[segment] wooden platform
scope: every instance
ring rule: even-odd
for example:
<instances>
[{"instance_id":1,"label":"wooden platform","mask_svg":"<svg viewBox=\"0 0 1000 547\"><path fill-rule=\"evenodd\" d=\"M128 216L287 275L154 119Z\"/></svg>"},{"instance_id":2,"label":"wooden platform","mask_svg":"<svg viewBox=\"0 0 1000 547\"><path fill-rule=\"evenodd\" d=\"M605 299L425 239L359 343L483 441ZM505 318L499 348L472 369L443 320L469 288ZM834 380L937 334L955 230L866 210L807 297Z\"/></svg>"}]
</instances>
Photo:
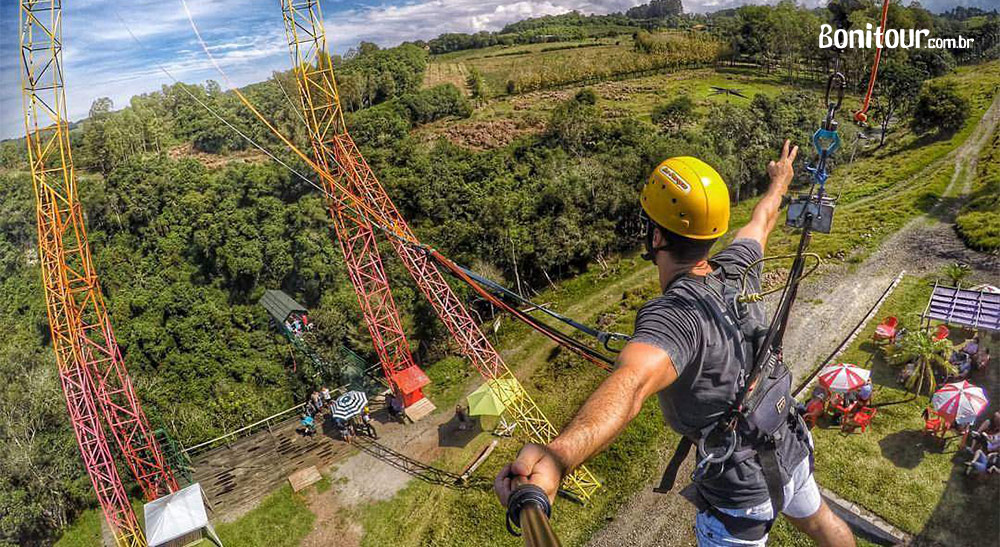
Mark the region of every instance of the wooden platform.
<instances>
[{"instance_id":1,"label":"wooden platform","mask_svg":"<svg viewBox=\"0 0 1000 547\"><path fill-rule=\"evenodd\" d=\"M332 423L320 424L314 437L304 437L295 431L299 426L298 418L293 418L266 431L236 441L228 446L218 448L195 457L193 463L195 469L194 480L200 483L210 502L210 518L217 522L236 518L255 506L260 500L286 483L288 477L297 471L313 466L323 472L334 463L350 455L355 450L336 438Z\"/></svg>"},{"instance_id":2,"label":"wooden platform","mask_svg":"<svg viewBox=\"0 0 1000 547\"><path fill-rule=\"evenodd\" d=\"M428 398L424 397L417 402L406 408L404 412L410 421L415 422L432 413L437 408Z\"/></svg>"},{"instance_id":3,"label":"wooden platform","mask_svg":"<svg viewBox=\"0 0 1000 547\"><path fill-rule=\"evenodd\" d=\"M288 476L288 480L294 492L298 492L322 480L322 476L316 466L310 466L308 467L297 471Z\"/></svg>"}]
</instances>

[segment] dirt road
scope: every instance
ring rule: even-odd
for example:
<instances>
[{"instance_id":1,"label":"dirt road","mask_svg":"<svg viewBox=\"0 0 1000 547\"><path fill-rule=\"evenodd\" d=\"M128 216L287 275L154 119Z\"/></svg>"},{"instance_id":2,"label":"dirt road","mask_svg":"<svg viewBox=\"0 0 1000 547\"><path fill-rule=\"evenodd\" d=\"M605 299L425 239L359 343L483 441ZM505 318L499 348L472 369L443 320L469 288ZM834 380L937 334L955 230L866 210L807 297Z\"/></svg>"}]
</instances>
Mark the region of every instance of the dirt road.
<instances>
[{"instance_id":1,"label":"dirt road","mask_svg":"<svg viewBox=\"0 0 1000 547\"><path fill-rule=\"evenodd\" d=\"M963 144L941 161L954 161L955 172L947 189L935 208L927 215L914 219L888 239L866 260L853 268L844 266L828 271L817 279L804 282L784 342L784 353L796 376L802 377L835 348L849 330L863 317L901 269L917 276L932 272L949 263L965 262L977 270L999 276L997 257L968 250L954 232L952 221L966 194L970 191L979 153L988 142L1000 119L1000 95L997 95L971 136ZM653 482L659 478L651 476L650 485L632 497L607 526L591 539L590 547L610 547L622 545L637 547L657 547L694 545L693 508L676 493L686 482L691 470L691 462L678 474L678 485L673 494L661 495L652 492ZM663 466L670 450L664 450Z\"/></svg>"}]
</instances>

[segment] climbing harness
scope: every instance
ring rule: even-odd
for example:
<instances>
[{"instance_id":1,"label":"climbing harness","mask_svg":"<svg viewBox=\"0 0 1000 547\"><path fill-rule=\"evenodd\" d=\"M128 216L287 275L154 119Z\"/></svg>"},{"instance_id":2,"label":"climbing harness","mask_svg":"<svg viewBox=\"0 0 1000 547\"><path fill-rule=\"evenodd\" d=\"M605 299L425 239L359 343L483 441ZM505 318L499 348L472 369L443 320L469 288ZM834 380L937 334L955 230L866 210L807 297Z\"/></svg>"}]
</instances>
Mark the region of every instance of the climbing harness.
<instances>
[{"instance_id":1,"label":"climbing harness","mask_svg":"<svg viewBox=\"0 0 1000 547\"><path fill-rule=\"evenodd\" d=\"M862 101L860 110L855 113L854 120L861 125L867 122L867 115L877 78L883 47L884 34L887 21L888 10L892 0L883 0L880 26L879 27L883 34L883 39L878 41L876 45L876 51L871 71L866 93Z\"/></svg>"}]
</instances>

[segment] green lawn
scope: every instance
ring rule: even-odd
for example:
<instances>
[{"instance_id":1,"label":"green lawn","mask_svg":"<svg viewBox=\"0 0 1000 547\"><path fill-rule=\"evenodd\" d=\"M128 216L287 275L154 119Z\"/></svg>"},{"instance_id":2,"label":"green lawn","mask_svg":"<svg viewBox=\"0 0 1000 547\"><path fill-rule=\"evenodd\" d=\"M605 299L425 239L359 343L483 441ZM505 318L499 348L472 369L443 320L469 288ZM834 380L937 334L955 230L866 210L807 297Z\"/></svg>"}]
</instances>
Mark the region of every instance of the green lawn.
<instances>
[{"instance_id":1,"label":"green lawn","mask_svg":"<svg viewBox=\"0 0 1000 547\"><path fill-rule=\"evenodd\" d=\"M316 517L309 509L301 495L293 493L290 486L286 485L263 500L259 506L242 517L232 522L219 525L216 530L224 545L246 547L294 547L299 545L301 541L310 531Z\"/></svg>"},{"instance_id":2,"label":"green lawn","mask_svg":"<svg viewBox=\"0 0 1000 547\"><path fill-rule=\"evenodd\" d=\"M867 432L847 435L832 427L819 427L813 430L816 447L816 477L821 484L881 516L904 531L946 545L970 544L978 537L1000 538L997 514L1000 479L981 481L966 478L960 471L964 468L956 463L967 458L957 453L957 440L943 450L923 438L921 413L928 403L927 396L911 397L896 381L897 368L887 364L870 340L878 321L872 321L842 357L842 361L859 364L872 370L873 382L876 386L875 402L910 401L881 408ZM931 292L931 279L907 276L879 312L879 318L895 315L909 328L914 328ZM974 376L971 380L989 385L995 401L998 389L997 378ZM958 342L964 337L961 329L954 329L952 340ZM1000 347L994 340L992 352ZM965 526L970 522L977 523L975 527Z\"/></svg>"}]
</instances>

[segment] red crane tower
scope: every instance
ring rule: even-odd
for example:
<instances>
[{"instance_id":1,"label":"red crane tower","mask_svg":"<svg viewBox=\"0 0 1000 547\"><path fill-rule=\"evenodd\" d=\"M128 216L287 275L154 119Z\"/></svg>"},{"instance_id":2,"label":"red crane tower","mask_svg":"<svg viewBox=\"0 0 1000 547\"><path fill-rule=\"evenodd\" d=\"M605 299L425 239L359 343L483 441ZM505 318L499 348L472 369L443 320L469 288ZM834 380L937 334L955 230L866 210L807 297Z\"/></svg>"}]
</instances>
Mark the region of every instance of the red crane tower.
<instances>
[{"instance_id":1,"label":"red crane tower","mask_svg":"<svg viewBox=\"0 0 1000 547\"><path fill-rule=\"evenodd\" d=\"M418 240L377 179L348 132L344 121L333 69L326 51L326 37L318 0L281 0L287 37L308 126L318 162L310 162L322 179L339 215L350 215L348 203L360 203L367 210L375 213L381 226L395 234L390 240L416 283L447 327L460 349L493 388L497 379L517 381L425 251L412 244ZM534 440L543 443L553 439L557 431L523 389L511 391L496 388L495 392L524 432ZM582 467L566 479L566 489L586 500L600 484L586 468ZM384 319L365 310L366 322L378 325ZM352 272L352 279L364 276L362 272ZM369 220L358 218L357 223L370 224Z\"/></svg>"},{"instance_id":2,"label":"red crane tower","mask_svg":"<svg viewBox=\"0 0 1000 547\"><path fill-rule=\"evenodd\" d=\"M176 482L164 460L131 383L113 333L89 249L70 148L62 64L62 0L20 0L20 45L22 61L22 90L28 157L35 191L40 265L55 357L71 420L85 465L106 518L119 546L145 546L145 539L129 503L98 414L102 414L111 435L149 501L178 489Z\"/></svg>"}]
</instances>

